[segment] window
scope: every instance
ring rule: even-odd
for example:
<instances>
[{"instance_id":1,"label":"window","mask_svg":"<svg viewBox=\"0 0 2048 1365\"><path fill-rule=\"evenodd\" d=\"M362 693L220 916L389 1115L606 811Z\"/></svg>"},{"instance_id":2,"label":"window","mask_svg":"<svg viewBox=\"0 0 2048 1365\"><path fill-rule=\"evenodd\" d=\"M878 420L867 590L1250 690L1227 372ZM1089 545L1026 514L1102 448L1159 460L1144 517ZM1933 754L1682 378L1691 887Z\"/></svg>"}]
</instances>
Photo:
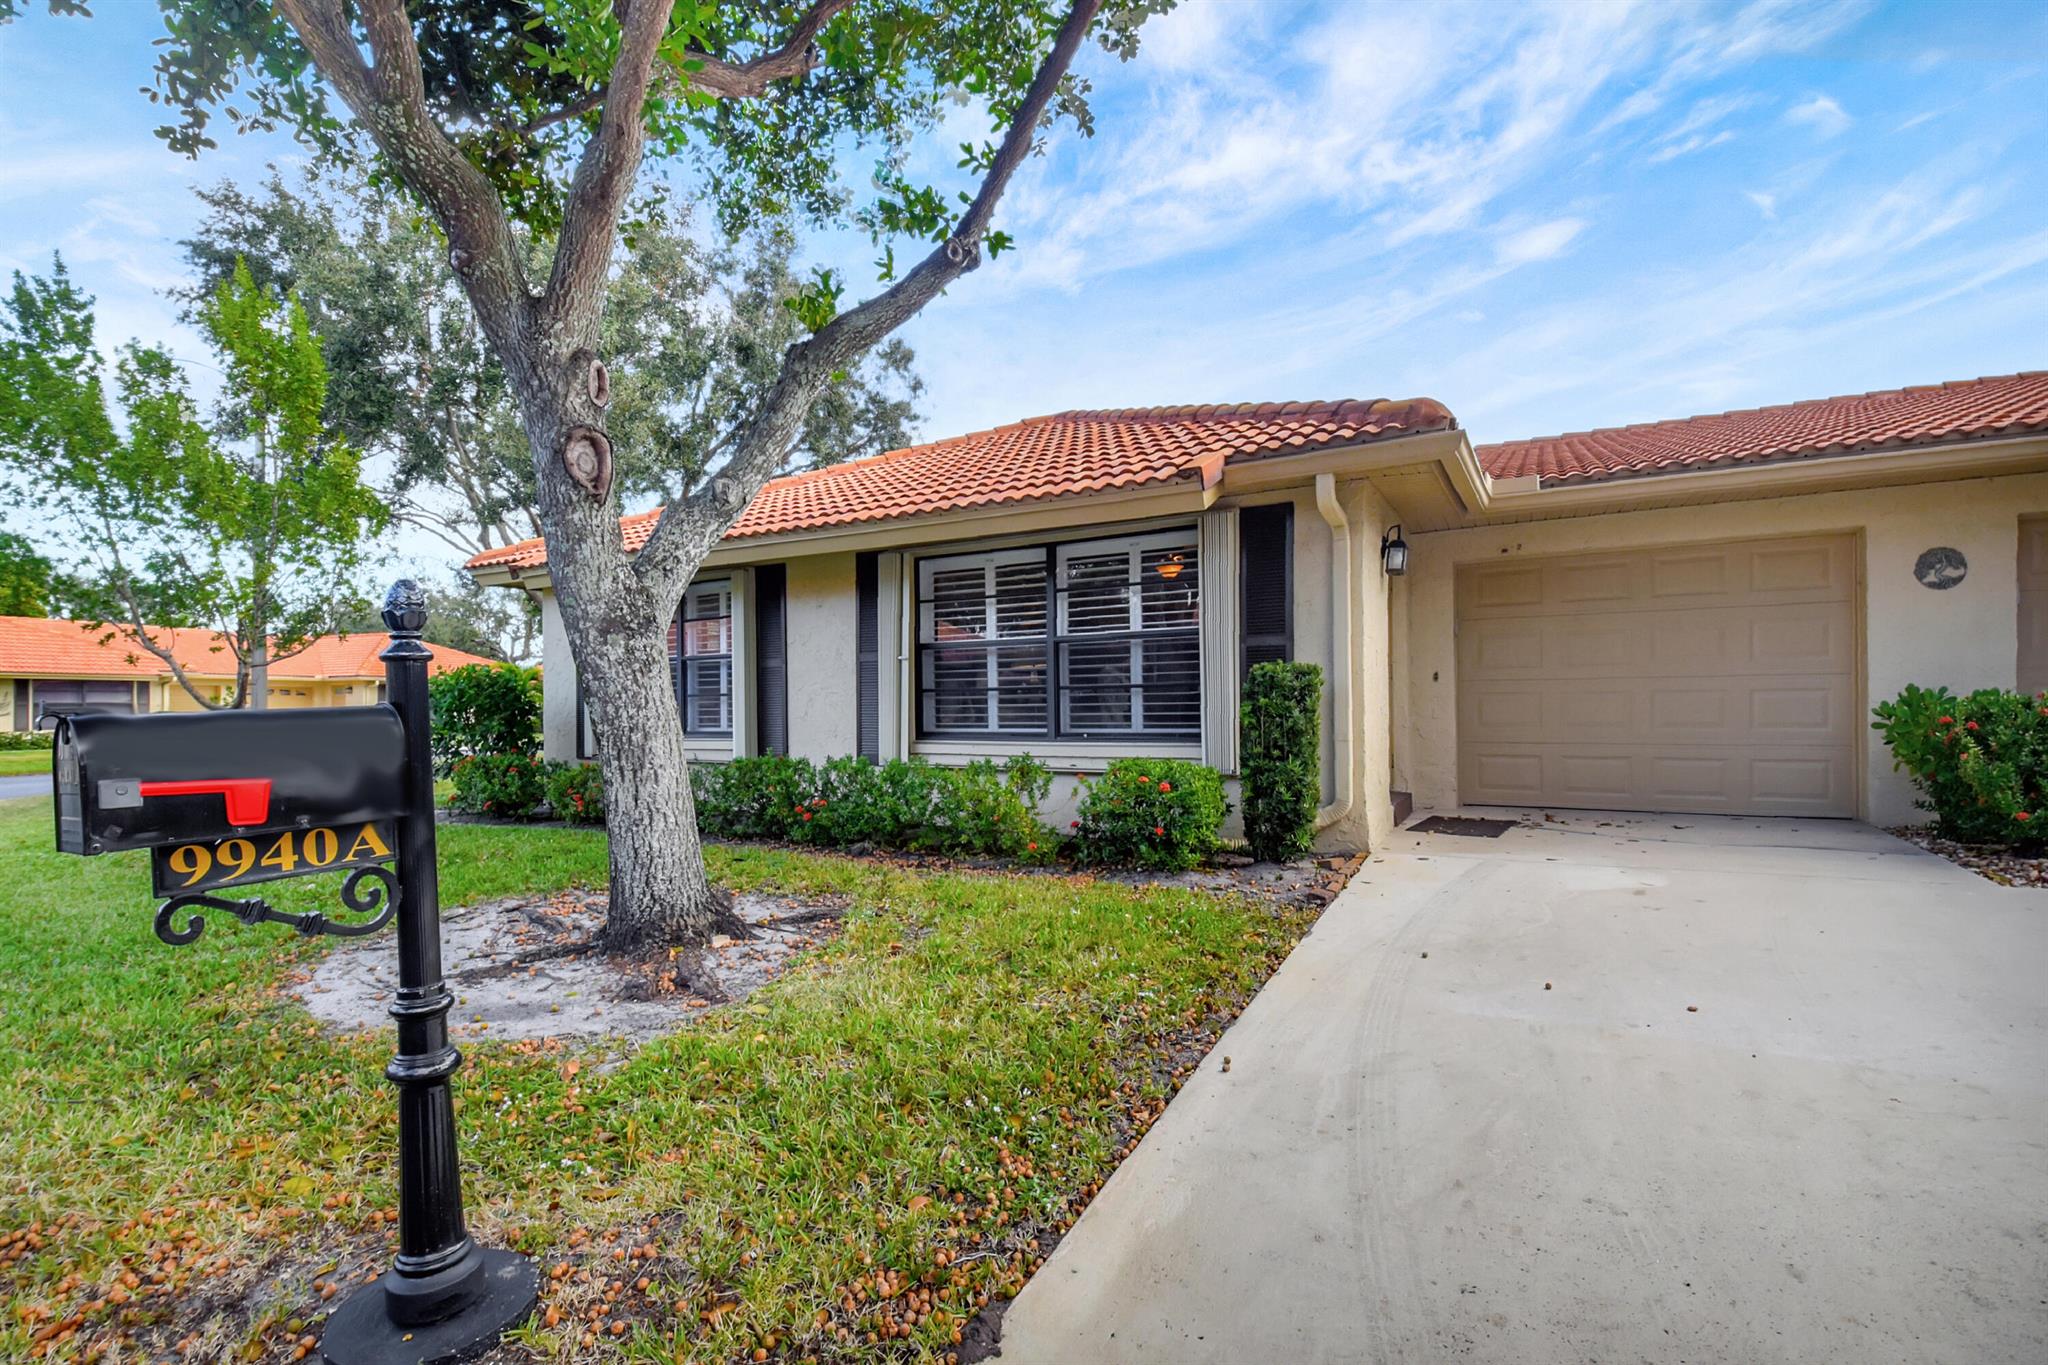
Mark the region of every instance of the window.
<instances>
[{"instance_id":1,"label":"window","mask_svg":"<svg viewBox=\"0 0 2048 1365\"><path fill-rule=\"evenodd\" d=\"M1137 537L922 560L919 566L919 665L921 730L931 736L996 735L1044 737L1198 736L1200 731L1199 568L1192 528Z\"/></svg>"},{"instance_id":2,"label":"window","mask_svg":"<svg viewBox=\"0 0 2048 1365\"><path fill-rule=\"evenodd\" d=\"M688 735L730 736L733 726L732 665L732 594L729 580L695 583L684 596L670 648L684 732Z\"/></svg>"}]
</instances>

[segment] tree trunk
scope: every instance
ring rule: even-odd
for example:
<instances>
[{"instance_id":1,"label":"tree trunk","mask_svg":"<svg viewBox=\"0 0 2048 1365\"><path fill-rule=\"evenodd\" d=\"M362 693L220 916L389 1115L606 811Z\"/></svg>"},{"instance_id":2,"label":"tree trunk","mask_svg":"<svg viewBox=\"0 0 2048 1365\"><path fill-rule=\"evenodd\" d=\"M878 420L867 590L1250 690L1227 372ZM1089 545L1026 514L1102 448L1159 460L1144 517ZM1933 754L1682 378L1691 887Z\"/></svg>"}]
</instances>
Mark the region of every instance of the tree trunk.
<instances>
[{"instance_id":1,"label":"tree trunk","mask_svg":"<svg viewBox=\"0 0 2048 1365\"><path fill-rule=\"evenodd\" d=\"M610 890L604 943L617 951L635 951L662 945L703 943L714 933L750 936L731 910L729 897L711 885L704 867L663 623L650 612L617 610L572 613L572 644L602 768L609 838Z\"/></svg>"},{"instance_id":2,"label":"tree trunk","mask_svg":"<svg viewBox=\"0 0 2048 1365\"><path fill-rule=\"evenodd\" d=\"M268 658L267 639L259 638L250 646L248 709L267 710L269 705Z\"/></svg>"}]
</instances>

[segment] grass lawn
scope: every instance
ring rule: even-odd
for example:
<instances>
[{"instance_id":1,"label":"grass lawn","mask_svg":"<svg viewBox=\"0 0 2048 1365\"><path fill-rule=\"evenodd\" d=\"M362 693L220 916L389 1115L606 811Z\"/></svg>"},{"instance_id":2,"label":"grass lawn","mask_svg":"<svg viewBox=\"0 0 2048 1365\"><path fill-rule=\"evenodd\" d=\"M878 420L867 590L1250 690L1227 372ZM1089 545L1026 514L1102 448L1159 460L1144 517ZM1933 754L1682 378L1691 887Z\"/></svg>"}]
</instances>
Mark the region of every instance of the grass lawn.
<instances>
[{"instance_id":1,"label":"grass lawn","mask_svg":"<svg viewBox=\"0 0 2048 1365\"><path fill-rule=\"evenodd\" d=\"M51 767L51 750L46 748L18 750L0 750L0 776L48 775Z\"/></svg>"},{"instance_id":2,"label":"grass lawn","mask_svg":"<svg viewBox=\"0 0 2048 1365\"><path fill-rule=\"evenodd\" d=\"M715 1011L609 1069L596 1055L531 1044L471 1043L456 1088L472 1228L485 1240L522 1247L548 1267L542 1317L493 1360L943 1360L978 1305L1014 1292L1163 1103L1183 1069L1285 956L1311 917L1235 900L1050 877L941 873L766 849L711 849L714 876L727 886L847 898L846 930L743 1005ZM0 979L10 987L0 1037L11 1071L0 1091L0 1358L78 1358L127 1334L143 1349L120 1357L158 1359L184 1341L186 1360L283 1360L312 1338L331 1295L382 1269L394 1201L388 1035L338 1040L322 1034L283 988L324 945L215 915L197 945L173 950L152 937L143 857L63 858L51 852L48 801L0 802ZM440 834L446 903L602 881L603 835L563 829L449 825ZM281 909L321 904L332 895L312 879L270 887Z\"/></svg>"}]
</instances>

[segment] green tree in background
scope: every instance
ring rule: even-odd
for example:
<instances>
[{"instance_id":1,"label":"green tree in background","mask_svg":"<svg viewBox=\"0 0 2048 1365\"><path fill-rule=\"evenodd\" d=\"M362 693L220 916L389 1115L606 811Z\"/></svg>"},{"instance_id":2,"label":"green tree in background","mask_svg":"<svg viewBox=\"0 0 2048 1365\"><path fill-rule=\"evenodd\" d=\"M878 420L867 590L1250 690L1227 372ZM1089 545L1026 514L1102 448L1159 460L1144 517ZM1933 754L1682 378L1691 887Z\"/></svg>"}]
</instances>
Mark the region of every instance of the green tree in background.
<instances>
[{"instance_id":1,"label":"green tree in background","mask_svg":"<svg viewBox=\"0 0 2048 1365\"><path fill-rule=\"evenodd\" d=\"M12 532L0 532L0 616L44 617L65 612L71 588L66 576L26 538Z\"/></svg>"},{"instance_id":2,"label":"green tree in background","mask_svg":"<svg viewBox=\"0 0 2048 1365\"><path fill-rule=\"evenodd\" d=\"M240 268L197 311L225 382L217 413L204 419L177 362L163 349L130 343L115 364L111 407L94 338L93 300L74 286L60 258L47 277L16 276L0 316L0 466L8 471L4 495L15 508L32 513L80 554L75 593L78 610L166 663L181 686L204 706L266 706L268 665L299 652L361 601L351 585L365 568L368 539L389 522L383 503L361 480L361 456L322 421L326 368L302 310L259 286ZM210 630L219 636L210 646L237 680L232 697L218 703L194 684L173 647L175 627Z\"/></svg>"},{"instance_id":3,"label":"green tree in background","mask_svg":"<svg viewBox=\"0 0 2048 1365\"><path fill-rule=\"evenodd\" d=\"M196 311L244 260L259 283L298 299L322 345L329 372L327 420L367 455L389 460L387 496L398 519L435 535L464 556L539 534L535 466L510 388L447 261L446 240L411 203L343 167L291 182L275 170L258 192L225 182L197 192L208 213L183 248L195 282L173 294ZM602 323L613 394L607 416L620 495L684 498L737 437L740 422L774 379L784 350L803 335L803 324L784 303L803 291L793 265L794 238L785 224L762 228L734 247L714 248L698 239L679 210L655 202L642 209L611 270ZM834 379L811 409L789 463L806 468L882 452L911 442L921 388L909 346L892 340Z\"/></svg>"}]
</instances>

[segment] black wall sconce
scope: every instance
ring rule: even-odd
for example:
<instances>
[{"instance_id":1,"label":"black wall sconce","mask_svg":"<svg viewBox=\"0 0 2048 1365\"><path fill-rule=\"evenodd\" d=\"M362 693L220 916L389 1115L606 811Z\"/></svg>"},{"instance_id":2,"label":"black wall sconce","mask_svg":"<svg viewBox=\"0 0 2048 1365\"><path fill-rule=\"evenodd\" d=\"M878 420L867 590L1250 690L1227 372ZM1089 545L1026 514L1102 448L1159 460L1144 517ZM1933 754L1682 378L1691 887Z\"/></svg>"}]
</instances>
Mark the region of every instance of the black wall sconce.
<instances>
[{"instance_id":1,"label":"black wall sconce","mask_svg":"<svg viewBox=\"0 0 2048 1365\"><path fill-rule=\"evenodd\" d=\"M1401 535L1402 527L1397 523L1389 529L1382 539L1381 552L1385 573L1390 576L1399 576L1405 573L1408 559L1409 547Z\"/></svg>"}]
</instances>

